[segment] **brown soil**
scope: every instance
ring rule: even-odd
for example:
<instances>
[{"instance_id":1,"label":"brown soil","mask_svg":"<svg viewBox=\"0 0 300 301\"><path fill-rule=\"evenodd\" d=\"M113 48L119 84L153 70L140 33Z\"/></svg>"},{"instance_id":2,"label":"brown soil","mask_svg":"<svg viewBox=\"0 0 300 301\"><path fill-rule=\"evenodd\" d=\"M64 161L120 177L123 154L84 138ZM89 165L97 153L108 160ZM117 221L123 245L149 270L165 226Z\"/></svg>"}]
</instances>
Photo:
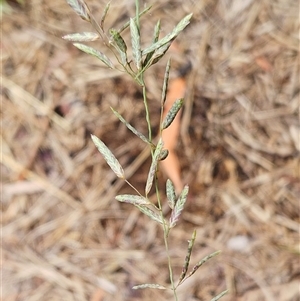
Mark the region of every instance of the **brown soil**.
<instances>
[{"instance_id":1,"label":"brown soil","mask_svg":"<svg viewBox=\"0 0 300 301\"><path fill-rule=\"evenodd\" d=\"M12 0L1 19L1 97L2 153L1 157L2 241L2 296L5 301L62 300L94 301L155 300L174 300L169 291L155 290L132 291L132 286L141 283L169 284L168 271L162 236L162 229L132 206L118 203L114 198L118 193L132 193L131 189L115 176L96 149L90 138L91 133L101 138L119 159L130 182L143 192L150 161L149 154L142 142L118 122L110 109L111 105L140 131L147 134L141 90L127 76L105 68L100 61L81 52L60 37L66 34L91 30L88 24L79 18L63 0L29 0L22 4ZM204 265L179 290L179 301L209 300L227 287L231 292L221 300L278 301L296 301L299 297L300 262L299 257L299 201L300 191L299 162L300 140L299 107L300 86L299 75L299 4L297 0L170 1L158 0L155 4L150 15L143 19L143 42L150 42L154 24L161 18L163 35L167 34L184 15L194 12L192 22L178 40L181 54L174 54L173 78L181 65L190 60L193 68L187 77L187 89L177 150L181 166L183 182L190 184L190 196L181 220L170 234L170 250L176 278L180 273L193 228L198 230L191 265L215 250L222 250L221 254ZM155 132L159 121L159 103L166 58L149 70L148 76L150 110ZM112 1L106 28L118 27L134 14L133 1ZM91 10L99 19L105 4L103 0L88 0ZM106 52L102 43L94 42L94 46ZM161 189L163 195L165 178L162 173Z\"/></svg>"}]
</instances>

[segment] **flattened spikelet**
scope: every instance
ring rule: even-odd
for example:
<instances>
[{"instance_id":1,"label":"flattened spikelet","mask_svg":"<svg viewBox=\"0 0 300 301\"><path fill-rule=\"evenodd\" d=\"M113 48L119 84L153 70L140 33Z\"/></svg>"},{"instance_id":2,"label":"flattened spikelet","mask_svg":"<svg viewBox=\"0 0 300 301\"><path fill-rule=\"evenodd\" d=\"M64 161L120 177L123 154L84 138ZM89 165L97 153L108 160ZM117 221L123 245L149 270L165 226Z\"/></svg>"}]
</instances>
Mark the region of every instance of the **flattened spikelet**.
<instances>
[{"instance_id":1,"label":"flattened spikelet","mask_svg":"<svg viewBox=\"0 0 300 301\"><path fill-rule=\"evenodd\" d=\"M115 199L121 202L130 203L134 205L150 205L151 203L148 199L142 196L138 195L122 194L124 195L118 195L114 198L117 198Z\"/></svg>"},{"instance_id":2,"label":"flattened spikelet","mask_svg":"<svg viewBox=\"0 0 300 301\"><path fill-rule=\"evenodd\" d=\"M169 127L175 118L177 114L181 108L183 104L183 99L181 98L182 99L177 99L173 104L171 108L167 114L162 124L162 129L165 129Z\"/></svg>"},{"instance_id":3,"label":"flattened spikelet","mask_svg":"<svg viewBox=\"0 0 300 301\"><path fill-rule=\"evenodd\" d=\"M141 285L137 285L131 288L134 289L143 289L147 288L158 289L165 289L167 288L163 286L158 284L139 284Z\"/></svg>"},{"instance_id":4,"label":"flattened spikelet","mask_svg":"<svg viewBox=\"0 0 300 301\"><path fill-rule=\"evenodd\" d=\"M138 70L141 69L142 60L140 44L140 34L138 29L136 23L132 17L130 20L130 25L131 37L132 45L133 57L136 64L136 66Z\"/></svg>"},{"instance_id":5,"label":"flattened spikelet","mask_svg":"<svg viewBox=\"0 0 300 301\"><path fill-rule=\"evenodd\" d=\"M156 171L159 158L161 152L163 147L163 142L161 138L159 140L153 156L152 163L150 167L146 184L145 192L146 196L147 196L151 189Z\"/></svg>"},{"instance_id":6,"label":"flattened spikelet","mask_svg":"<svg viewBox=\"0 0 300 301\"><path fill-rule=\"evenodd\" d=\"M96 57L100 60L107 66L112 69L114 68L113 64L107 56L101 52L89 46L83 45L85 44L78 43L74 43L73 45L82 51L88 54L92 55Z\"/></svg>"},{"instance_id":7,"label":"flattened spikelet","mask_svg":"<svg viewBox=\"0 0 300 301\"><path fill-rule=\"evenodd\" d=\"M174 209L172 211L170 219L170 228L174 227L179 219L180 216L182 212L187 199L189 189L188 185L185 185L180 195L178 200L175 205Z\"/></svg>"},{"instance_id":8,"label":"flattened spikelet","mask_svg":"<svg viewBox=\"0 0 300 301\"><path fill-rule=\"evenodd\" d=\"M82 19L86 21L90 21L90 11L86 3L82 0L67 0L67 2L71 7Z\"/></svg>"},{"instance_id":9,"label":"flattened spikelet","mask_svg":"<svg viewBox=\"0 0 300 301\"><path fill-rule=\"evenodd\" d=\"M107 163L116 175L120 178L124 179L125 177L124 171L122 167L119 162L109 149L100 139L93 135L91 135L91 137L95 145L106 161Z\"/></svg>"},{"instance_id":10,"label":"flattened spikelet","mask_svg":"<svg viewBox=\"0 0 300 301\"><path fill-rule=\"evenodd\" d=\"M62 37L63 39L74 42L85 42L94 41L98 39L99 39L99 35L97 33L91 32L83 32L81 33L75 33L66 35Z\"/></svg>"}]
</instances>

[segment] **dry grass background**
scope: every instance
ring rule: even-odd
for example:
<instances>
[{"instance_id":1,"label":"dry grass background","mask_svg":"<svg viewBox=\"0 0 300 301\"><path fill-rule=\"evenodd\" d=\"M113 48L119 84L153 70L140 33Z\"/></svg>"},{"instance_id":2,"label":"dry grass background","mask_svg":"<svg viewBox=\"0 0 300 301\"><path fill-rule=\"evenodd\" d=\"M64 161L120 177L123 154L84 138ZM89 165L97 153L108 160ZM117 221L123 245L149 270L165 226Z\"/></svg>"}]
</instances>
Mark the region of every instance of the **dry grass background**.
<instances>
[{"instance_id":1,"label":"dry grass background","mask_svg":"<svg viewBox=\"0 0 300 301\"><path fill-rule=\"evenodd\" d=\"M102 138L114 152L137 187L142 187L149 163L148 155L143 152L144 146L116 120L108 107L113 106L141 131L145 130L141 92L127 77L104 68L99 61L80 52L60 37L66 34L90 29L63 0L30 0L21 5L11 1L12 11L2 17L1 62L2 66L1 89L2 189L2 300L70 300L106 301L115 300L173 300L168 292L148 290L140 292L130 290L133 285L143 282L168 283L168 276L161 229L131 206L119 204L113 197L119 192L131 192L111 172L91 142L90 132ZM144 19L144 40L151 39L153 25L161 17L164 35L187 13L194 12L193 21L178 41L183 55L174 57L174 66L182 64L188 59L192 61L192 70L187 79L188 87L178 146L184 181L191 185L191 196L182 220L171 235L171 250L176 273L180 272L189 238L195 227L198 232L192 263L218 248L223 251L221 255L202 267L191 280L184 283L179 297L183 301L208 300L227 287L231 293L221 300L265 301L298 301L300 272L299 251L299 162L300 140L299 109L299 2L291 0L173 1L159 0L154 2L152 13ZM151 111L154 122L158 121L158 103L164 70L163 61L150 71L147 78L150 88ZM108 19L108 26L117 26L134 13L134 1L113 1ZM101 0L89 0L91 10L99 17L105 2Z\"/></svg>"}]
</instances>

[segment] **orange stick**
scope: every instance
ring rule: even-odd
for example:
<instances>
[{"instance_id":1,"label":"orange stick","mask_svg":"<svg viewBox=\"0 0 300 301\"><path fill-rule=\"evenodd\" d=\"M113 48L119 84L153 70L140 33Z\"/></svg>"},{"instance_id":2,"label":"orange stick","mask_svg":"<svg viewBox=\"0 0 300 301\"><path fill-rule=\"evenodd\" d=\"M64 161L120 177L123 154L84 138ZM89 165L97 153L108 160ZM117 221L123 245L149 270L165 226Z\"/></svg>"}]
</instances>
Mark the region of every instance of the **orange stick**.
<instances>
[{"instance_id":1,"label":"orange stick","mask_svg":"<svg viewBox=\"0 0 300 301\"><path fill-rule=\"evenodd\" d=\"M175 187L176 192L180 193L183 188L183 185L181 177L181 171L179 161L175 150L178 139L180 128L180 122L181 112L179 112L170 126L162 132L162 137L164 144L164 148L168 149L169 153L168 157L164 160L160 162L163 170L166 175L173 183ZM181 78L176 78L170 82L168 91L167 95L167 99L164 108L163 119L172 106L176 99L181 98L184 96L186 88L186 83L185 79Z\"/></svg>"}]
</instances>

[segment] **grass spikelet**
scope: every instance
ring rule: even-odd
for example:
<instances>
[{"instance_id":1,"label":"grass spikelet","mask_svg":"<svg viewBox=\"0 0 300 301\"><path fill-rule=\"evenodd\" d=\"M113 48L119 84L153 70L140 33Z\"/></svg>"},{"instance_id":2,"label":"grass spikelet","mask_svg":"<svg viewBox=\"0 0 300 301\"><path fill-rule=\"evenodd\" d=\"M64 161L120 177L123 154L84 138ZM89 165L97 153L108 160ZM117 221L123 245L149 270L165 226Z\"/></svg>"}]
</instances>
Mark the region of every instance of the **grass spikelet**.
<instances>
[{"instance_id":1,"label":"grass spikelet","mask_svg":"<svg viewBox=\"0 0 300 301\"><path fill-rule=\"evenodd\" d=\"M78 43L74 43L73 45L82 51L88 54L92 55L96 57L100 60L108 67L112 69L114 69L113 63L110 60L106 55L99 51L89 46L83 45L85 44Z\"/></svg>"},{"instance_id":2,"label":"grass spikelet","mask_svg":"<svg viewBox=\"0 0 300 301\"><path fill-rule=\"evenodd\" d=\"M98 40L100 36L96 33L92 32L81 32L83 33L79 33L69 34L62 37L63 39L74 42L88 42Z\"/></svg>"},{"instance_id":3,"label":"grass spikelet","mask_svg":"<svg viewBox=\"0 0 300 301\"><path fill-rule=\"evenodd\" d=\"M161 26L160 25L160 20L159 20L156 25L154 29L154 31L152 43L153 44L157 42L159 38L160 30ZM150 61L151 58L154 53L154 49L153 51L147 54L145 59L143 63L143 67L147 66L149 61Z\"/></svg>"},{"instance_id":4,"label":"grass spikelet","mask_svg":"<svg viewBox=\"0 0 300 301\"><path fill-rule=\"evenodd\" d=\"M162 215L160 215L147 207L139 205L135 205L141 212L149 217L155 221L161 224L163 224L163 220L161 216Z\"/></svg>"},{"instance_id":5,"label":"grass spikelet","mask_svg":"<svg viewBox=\"0 0 300 301\"><path fill-rule=\"evenodd\" d=\"M122 167L119 162L109 149L100 139L93 135L91 135L91 137L95 145L106 161L107 163L116 175L120 178L125 179L125 176L124 171Z\"/></svg>"},{"instance_id":6,"label":"grass spikelet","mask_svg":"<svg viewBox=\"0 0 300 301\"><path fill-rule=\"evenodd\" d=\"M170 228L174 227L179 219L180 216L182 212L187 199L189 189L189 185L185 185L180 195L178 200L175 205L174 209L172 211L170 219Z\"/></svg>"},{"instance_id":7,"label":"grass spikelet","mask_svg":"<svg viewBox=\"0 0 300 301\"><path fill-rule=\"evenodd\" d=\"M122 194L124 195L118 195L115 197L118 201L126 203L130 203L134 205L151 205L151 202L146 198L142 196L138 195Z\"/></svg>"},{"instance_id":8,"label":"grass spikelet","mask_svg":"<svg viewBox=\"0 0 300 301\"><path fill-rule=\"evenodd\" d=\"M172 209L174 209L176 200L176 196L175 189L173 182L169 179L167 179L166 184L166 193L168 201L169 207Z\"/></svg>"},{"instance_id":9,"label":"grass spikelet","mask_svg":"<svg viewBox=\"0 0 300 301\"><path fill-rule=\"evenodd\" d=\"M110 3L109 1L106 5L101 18L100 22L100 26L103 32L104 32L104 24L108 11L110 7Z\"/></svg>"},{"instance_id":10,"label":"grass spikelet","mask_svg":"<svg viewBox=\"0 0 300 301\"><path fill-rule=\"evenodd\" d=\"M222 292L210 300L211 301L216 301L220 299L222 297L230 291L228 290L226 290Z\"/></svg>"},{"instance_id":11,"label":"grass spikelet","mask_svg":"<svg viewBox=\"0 0 300 301\"><path fill-rule=\"evenodd\" d=\"M179 286L184 279L187 273L190 261L190 259L193 247L195 242L196 234L196 230L194 230L192 235L192 239L189 241L188 248L184 263L181 275L180 275L177 286Z\"/></svg>"},{"instance_id":12,"label":"grass spikelet","mask_svg":"<svg viewBox=\"0 0 300 301\"><path fill-rule=\"evenodd\" d=\"M157 49L174 40L179 34L190 22L190 20L192 16L192 14L188 14L190 15L185 16L177 25L170 34L167 35L163 38L159 40L158 41L147 48L143 50L143 55L147 54Z\"/></svg>"},{"instance_id":13,"label":"grass spikelet","mask_svg":"<svg viewBox=\"0 0 300 301\"><path fill-rule=\"evenodd\" d=\"M158 157L158 161L162 161L166 159L169 153L170 152L166 149L163 149L159 155Z\"/></svg>"},{"instance_id":14,"label":"grass spikelet","mask_svg":"<svg viewBox=\"0 0 300 301\"><path fill-rule=\"evenodd\" d=\"M192 270L186 278L188 278L192 276L200 267L210 259L220 254L221 252L222 251L217 251L215 252L210 254L205 257L201 260L194 266Z\"/></svg>"},{"instance_id":15,"label":"grass spikelet","mask_svg":"<svg viewBox=\"0 0 300 301\"><path fill-rule=\"evenodd\" d=\"M138 70L141 69L142 61L140 43L140 34L136 23L132 17L130 20L130 25L131 37L132 45L133 57L136 64L136 66Z\"/></svg>"},{"instance_id":16,"label":"grass spikelet","mask_svg":"<svg viewBox=\"0 0 300 301\"><path fill-rule=\"evenodd\" d=\"M163 107L165 103L168 89L169 76L171 63L171 60L169 59L166 66L163 85L162 91L161 104L162 108Z\"/></svg>"},{"instance_id":17,"label":"grass spikelet","mask_svg":"<svg viewBox=\"0 0 300 301\"><path fill-rule=\"evenodd\" d=\"M161 153L163 146L163 142L161 138L160 139L155 150L152 161L149 171L146 184L145 191L146 196L147 196L151 189L153 182L154 176L156 172L158 162L160 153Z\"/></svg>"},{"instance_id":18,"label":"grass spikelet","mask_svg":"<svg viewBox=\"0 0 300 301\"><path fill-rule=\"evenodd\" d=\"M114 42L115 42L115 46L117 46L117 49L124 53L128 52L127 51L127 46L124 40L118 31L114 29L110 29L109 31Z\"/></svg>"},{"instance_id":19,"label":"grass spikelet","mask_svg":"<svg viewBox=\"0 0 300 301\"><path fill-rule=\"evenodd\" d=\"M177 99L173 104L171 108L167 114L162 124L162 130L168 128L171 124L175 118L177 114L181 108L183 104L183 99L181 98L182 99Z\"/></svg>"},{"instance_id":20,"label":"grass spikelet","mask_svg":"<svg viewBox=\"0 0 300 301\"><path fill-rule=\"evenodd\" d=\"M139 284L141 285L137 285L131 288L134 289L143 289L147 288L158 289L165 289L167 288L163 286L158 284Z\"/></svg>"},{"instance_id":21,"label":"grass spikelet","mask_svg":"<svg viewBox=\"0 0 300 301\"><path fill-rule=\"evenodd\" d=\"M89 22L90 20L90 11L86 3L82 0L67 0L67 2L76 13L84 20Z\"/></svg>"}]
</instances>

